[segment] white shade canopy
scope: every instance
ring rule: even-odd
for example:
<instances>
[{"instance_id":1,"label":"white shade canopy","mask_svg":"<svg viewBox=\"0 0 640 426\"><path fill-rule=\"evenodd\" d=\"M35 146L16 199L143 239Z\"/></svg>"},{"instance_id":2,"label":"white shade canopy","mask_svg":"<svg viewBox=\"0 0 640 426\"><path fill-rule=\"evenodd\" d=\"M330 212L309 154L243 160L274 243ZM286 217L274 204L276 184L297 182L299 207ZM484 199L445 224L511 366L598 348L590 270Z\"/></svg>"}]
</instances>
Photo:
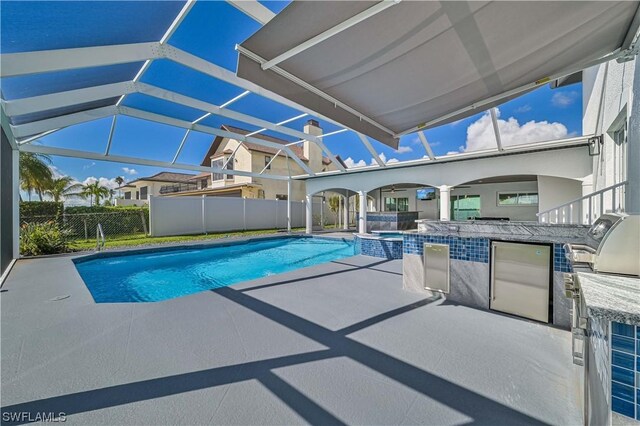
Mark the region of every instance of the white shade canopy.
<instances>
[{"instance_id":1,"label":"white shade canopy","mask_svg":"<svg viewBox=\"0 0 640 426\"><path fill-rule=\"evenodd\" d=\"M238 75L348 127L395 148L401 135L459 119L496 105L525 91L607 59L625 54L633 45L639 23L637 1L609 2L576 1L568 2L511 1L373 2L350 1L336 2L294 2L238 47L239 52Z\"/></svg>"}]
</instances>

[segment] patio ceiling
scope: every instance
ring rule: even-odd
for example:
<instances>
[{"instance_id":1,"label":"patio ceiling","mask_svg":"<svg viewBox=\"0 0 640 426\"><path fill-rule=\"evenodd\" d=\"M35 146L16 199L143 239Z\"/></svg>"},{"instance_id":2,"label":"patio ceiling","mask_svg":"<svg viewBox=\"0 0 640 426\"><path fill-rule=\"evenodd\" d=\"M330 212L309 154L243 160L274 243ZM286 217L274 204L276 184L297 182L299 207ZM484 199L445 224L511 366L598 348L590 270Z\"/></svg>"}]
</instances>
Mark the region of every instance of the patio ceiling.
<instances>
[{"instance_id":1,"label":"patio ceiling","mask_svg":"<svg viewBox=\"0 0 640 426\"><path fill-rule=\"evenodd\" d=\"M629 55L640 23L637 1L601 2L584 1L562 2L493 2L463 1L421 2L386 0L379 2L294 2L238 47L239 53L238 75L394 148L398 146L399 136L473 115L550 81L571 74L595 64Z\"/></svg>"}]
</instances>

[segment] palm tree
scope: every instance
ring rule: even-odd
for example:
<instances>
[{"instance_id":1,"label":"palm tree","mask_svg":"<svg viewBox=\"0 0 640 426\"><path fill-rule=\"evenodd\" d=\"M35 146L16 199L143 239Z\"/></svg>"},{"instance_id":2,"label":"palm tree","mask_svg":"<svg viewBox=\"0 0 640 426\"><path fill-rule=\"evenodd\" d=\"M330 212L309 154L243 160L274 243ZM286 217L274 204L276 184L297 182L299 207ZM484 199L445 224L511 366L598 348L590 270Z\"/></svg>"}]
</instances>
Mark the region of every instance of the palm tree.
<instances>
[{"instance_id":1,"label":"palm tree","mask_svg":"<svg viewBox=\"0 0 640 426\"><path fill-rule=\"evenodd\" d=\"M58 202L67 198L76 197L84 197L82 190L83 190L83 185L79 183L74 183L74 181L71 177L65 176L66 177L55 178L50 181L46 193L52 197L54 202Z\"/></svg>"},{"instance_id":2,"label":"palm tree","mask_svg":"<svg viewBox=\"0 0 640 426\"><path fill-rule=\"evenodd\" d=\"M114 180L118 185L119 189L122 186L125 181L124 177L120 176L117 176ZM118 190L119 196L121 196L121 191L120 189Z\"/></svg>"},{"instance_id":3,"label":"palm tree","mask_svg":"<svg viewBox=\"0 0 640 426\"><path fill-rule=\"evenodd\" d=\"M97 182L89 183L83 186L82 193L84 197L90 197L90 205L93 205L93 201L95 198L95 205L98 206L100 205L100 199L105 198L109 196L109 189L106 187L99 184L101 183Z\"/></svg>"},{"instance_id":4,"label":"palm tree","mask_svg":"<svg viewBox=\"0 0 640 426\"><path fill-rule=\"evenodd\" d=\"M31 194L34 190L38 195L41 202L42 196L53 177L52 171L49 167L51 160L49 156L34 153L20 152L19 166L20 182L21 188L27 192L30 202L31 200Z\"/></svg>"}]
</instances>

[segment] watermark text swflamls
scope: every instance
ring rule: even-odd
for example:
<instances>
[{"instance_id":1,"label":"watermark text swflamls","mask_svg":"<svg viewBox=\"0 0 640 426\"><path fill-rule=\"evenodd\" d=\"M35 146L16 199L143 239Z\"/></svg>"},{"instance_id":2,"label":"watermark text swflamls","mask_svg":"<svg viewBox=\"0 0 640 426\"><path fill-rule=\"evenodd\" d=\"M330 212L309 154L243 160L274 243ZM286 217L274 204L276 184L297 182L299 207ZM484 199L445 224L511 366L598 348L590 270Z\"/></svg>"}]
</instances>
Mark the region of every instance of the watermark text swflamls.
<instances>
[{"instance_id":1,"label":"watermark text swflamls","mask_svg":"<svg viewBox=\"0 0 640 426\"><path fill-rule=\"evenodd\" d=\"M11 422L22 423L33 422L56 423L66 422L66 413L62 412L14 412L6 411L2 413L2 422Z\"/></svg>"}]
</instances>

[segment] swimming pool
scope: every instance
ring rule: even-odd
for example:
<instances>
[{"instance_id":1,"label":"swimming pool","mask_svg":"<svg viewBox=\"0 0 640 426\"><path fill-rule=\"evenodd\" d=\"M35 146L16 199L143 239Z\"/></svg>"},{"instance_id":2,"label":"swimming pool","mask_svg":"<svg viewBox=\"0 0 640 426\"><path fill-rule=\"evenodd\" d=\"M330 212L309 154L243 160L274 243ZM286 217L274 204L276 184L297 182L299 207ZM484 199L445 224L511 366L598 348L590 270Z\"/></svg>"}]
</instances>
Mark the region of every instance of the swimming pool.
<instances>
[{"instance_id":1,"label":"swimming pool","mask_svg":"<svg viewBox=\"0 0 640 426\"><path fill-rule=\"evenodd\" d=\"M348 240L308 237L286 237L258 240L213 246L140 251L132 254L122 253L75 259L75 265L96 303L137 302L148 302L161 301L221 287L339 259L354 255L354 243Z\"/></svg>"}]
</instances>

